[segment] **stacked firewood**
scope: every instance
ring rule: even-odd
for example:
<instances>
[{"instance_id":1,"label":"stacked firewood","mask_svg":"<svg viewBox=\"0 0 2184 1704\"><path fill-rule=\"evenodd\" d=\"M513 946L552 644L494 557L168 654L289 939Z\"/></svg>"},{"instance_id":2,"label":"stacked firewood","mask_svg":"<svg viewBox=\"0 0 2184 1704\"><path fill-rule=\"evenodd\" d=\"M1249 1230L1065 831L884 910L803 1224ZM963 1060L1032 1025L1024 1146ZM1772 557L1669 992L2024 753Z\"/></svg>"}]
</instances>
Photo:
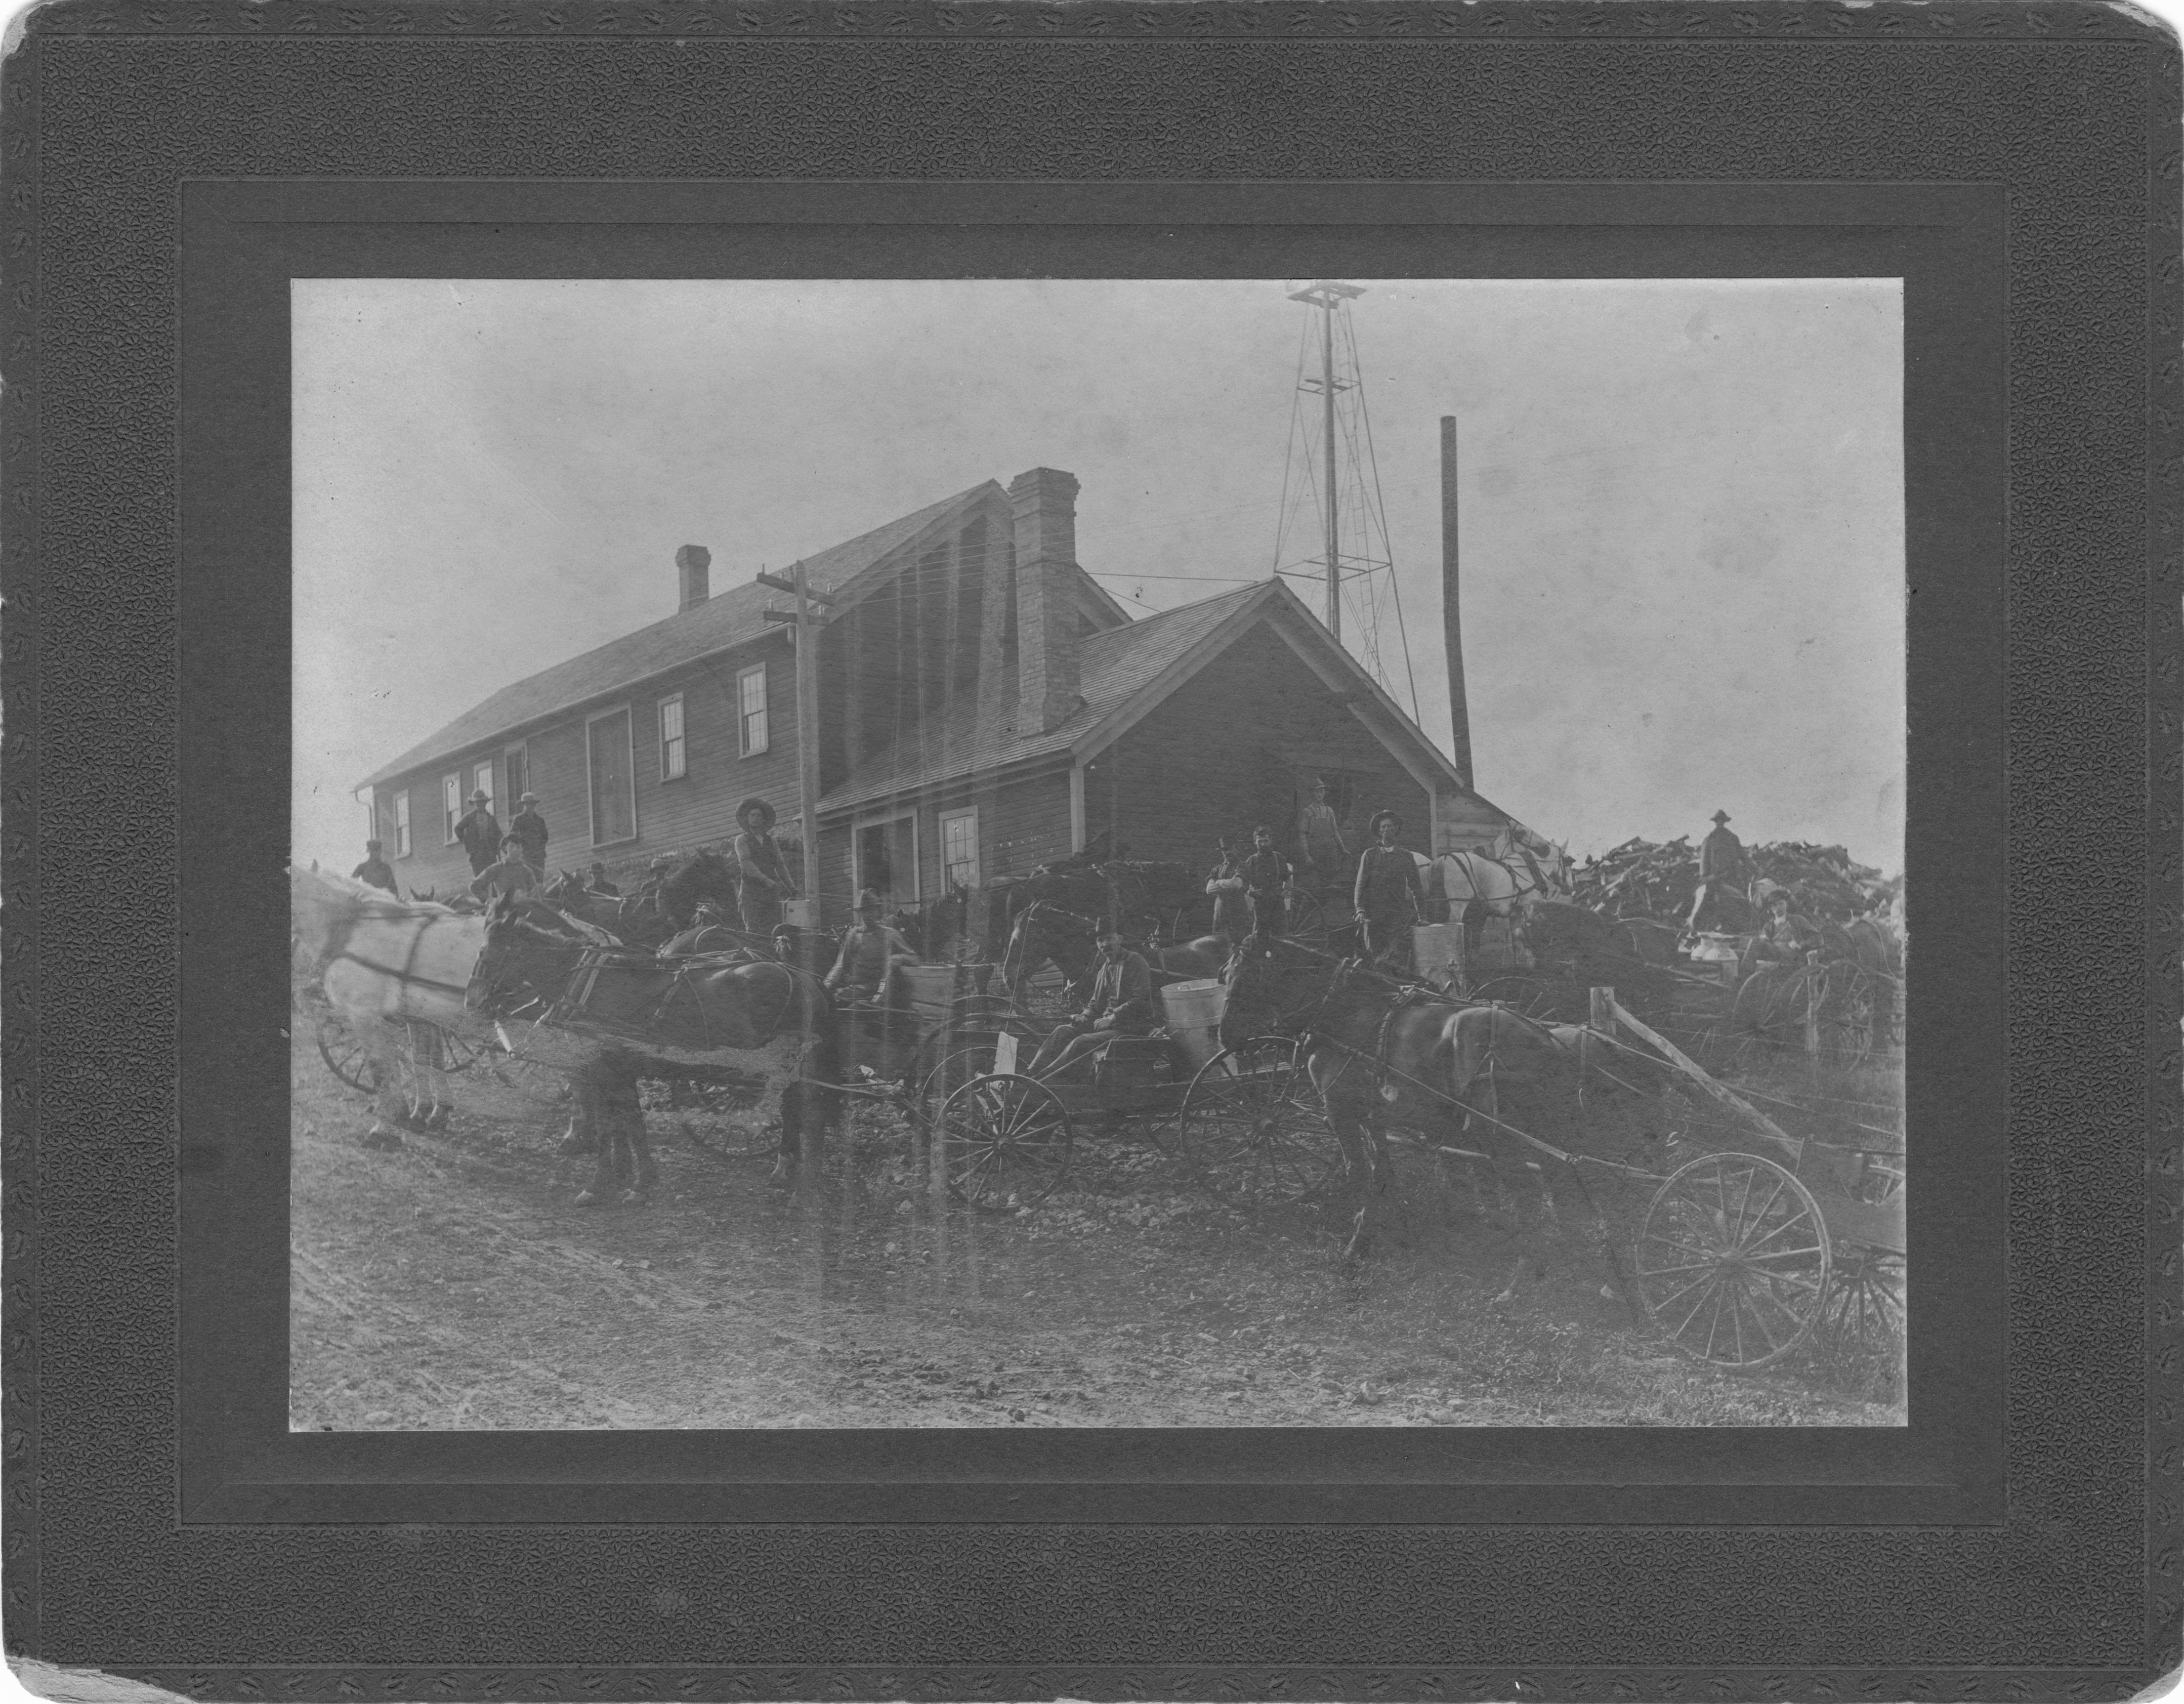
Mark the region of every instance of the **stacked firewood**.
<instances>
[{"instance_id":1,"label":"stacked firewood","mask_svg":"<svg viewBox=\"0 0 2184 1704\"><path fill-rule=\"evenodd\" d=\"M1699 853L1685 836L1664 844L1633 838L1596 858L1588 859L1573 872L1574 899L1607 917L1680 923L1690 916L1699 879ZM1842 923L1871 909L1887 906L1902 878L1885 878L1878 870L1853 862L1844 848L1801 842L1784 842L1748 847L1746 853L1754 877L1791 891L1797 912L1819 922Z\"/></svg>"}]
</instances>

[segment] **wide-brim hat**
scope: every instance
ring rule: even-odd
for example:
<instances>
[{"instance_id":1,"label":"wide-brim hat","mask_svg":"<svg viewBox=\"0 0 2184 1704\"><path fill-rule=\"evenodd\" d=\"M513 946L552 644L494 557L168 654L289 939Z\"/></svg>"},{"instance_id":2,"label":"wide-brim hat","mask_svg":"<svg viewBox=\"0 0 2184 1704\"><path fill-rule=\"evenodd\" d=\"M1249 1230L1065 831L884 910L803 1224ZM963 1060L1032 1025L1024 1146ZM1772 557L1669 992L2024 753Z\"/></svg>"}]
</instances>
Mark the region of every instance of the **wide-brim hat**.
<instances>
[{"instance_id":1,"label":"wide-brim hat","mask_svg":"<svg viewBox=\"0 0 2184 1704\"><path fill-rule=\"evenodd\" d=\"M379 839L374 838L366 840L365 844L366 851L376 851L382 849L383 843Z\"/></svg>"},{"instance_id":2,"label":"wide-brim hat","mask_svg":"<svg viewBox=\"0 0 2184 1704\"><path fill-rule=\"evenodd\" d=\"M663 854L656 856L652 860L649 867L655 871L672 869L674 861L669 855Z\"/></svg>"},{"instance_id":3,"label":"wide-brim hat","mask_svg":"<svg viewBox=\"0 0 2184 1704\"><path fill-rule=\"evenodd\" d=\"M878 910L883 909L883 902L876 890L866 888L859 894L854 909L860 913L868 910Z\"/></svg>"},{"instance_id":4,"label":"wide-brim hat","mask_svg":"<svg viewBox=\"0 0 2184 1704\"><path fill-rule=\"evenodd\" d=\"M1368 833L1375 833L1383 821L1392 821L1401 826L1401 817L1396 810L1390 809L1379 811L1372 816L1368 824Z\"/></svg>"},{"instance_id":5,"label":"wide-brim hat","mask_svg":"<svg viewBox=\"0 0 2184 1704\"><path fill-rule=\"evenodd\" d=\"M740 824L754 810L762 813L767 826L771 826L777 820L775 810L765 799L753 796L745 799L737 806L736 819Z\"/></svg>"},{"instance_id":6,"label":"wide-brim hat","mask_svg":"<svg viewBox=\"0 0 2184 1704\"><path fill-rule=\"evenodd\" d=\"M538 796L533 793L526 791L521 795L519 803L525 804L530 804L536 803Z\"/></svg>"},{"instance_id":7,"label":"wide-brim hat","mask_svg":"<svg viewBox=\"0 0 2184 1704\"><path fill-rule=\"evenodd\" d=\"M474 803L483 802L489 802L490 794L482 788L476 788L469 797L469 802Z\"/></svg>"},{"instance_id":8,"label":"wide-brim hat","mask_svg":"<svg viewBox=\"0 0 2184 1704\"><path fill-rule=\"evenodd\" d=\"M1730 814L1725 811L1718 810L1712 819L1716 824L1724 824L1731 820Z\"/></svg>"}]
</instances>

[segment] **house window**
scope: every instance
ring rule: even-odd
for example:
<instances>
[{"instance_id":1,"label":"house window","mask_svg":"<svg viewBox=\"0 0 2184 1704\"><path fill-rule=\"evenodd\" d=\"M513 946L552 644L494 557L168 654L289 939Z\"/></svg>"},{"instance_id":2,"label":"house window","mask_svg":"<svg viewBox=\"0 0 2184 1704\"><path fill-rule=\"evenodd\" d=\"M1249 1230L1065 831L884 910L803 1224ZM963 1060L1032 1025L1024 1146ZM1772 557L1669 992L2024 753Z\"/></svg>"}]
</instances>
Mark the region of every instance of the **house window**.
<instances>
[{"instance_id":1,"label":"house window","mask_svg":"<svg viewBox=\"0 0 2184 1704\"><path fill-rule=\"evenodd\" d=\"M504 754L504 763L507 784L507 797L513 803L521 800L522 795L531 788L527 768L527 749L525 745L518 744L507 749Z\"/></svg>"},{"instance_id":2,"label":"house window","mask_svg":"<svg viewBox=\"0 0 2184 1704\"><path fill-rule=\"evenodd\" d=\"M492 806L493 790L493 766L490 759L476 766L471 777L474 789L486 794L488 809Z\"/></svg>"},{"instance_id":3,"label":"house window","mask_svg":"<svg viewBox=\"0 0 2184 1704\"><path fill-rule=\"evenodd\" d=\"M588 766L592 844L599 846L635 839L637 828L633 783L633 754L630 710L624 707L588 719L587 725Z\"/></svg>"},{"instance_id":4,"label":"house window","mask_svg":"<svg viewBox=\"0 0 2184 1704\"><path fill-rule=\"evenodd\" d=\"M683 699L678 694L661 700L659 704L660 779L670 780L684 777L686 771Z\"/></svg>"},{"instance_id":5,"label":"house window","mask_svg":"<svg viewBox=\"0 0 2184 1704\"><path fill-rule=\"evenodd\" d=\"M979 885L978 815L975 806L942 813L939 819L944 883L950 887L975 888Z\"/></svg>"},{"instance_id":6,"label":"house window","mask_svg":"<svg viewBox=\"0 0 2184 1704\"><path fill-rule=\"evenodd\" d=\"M763 663L741 671L738 676L738 697L741 755L748 756L766 752L769 743L766 667Z\"/></svg>"},{"instance_id":7,"label":"house window","mask_svg":"<svg viewBox=\"0 0 2184 1704\"><path fill-rule=\"evenodd\" d=\"M906 813L894 817L858 824L853 839L855 862L855 882L860 892L869 888L878 894L883 905L890 906L914 902L920 895L915 816Z\"/></svg>"},{"instance_id":8,"label":"house window","mask_svg":"<svg viewBox=\"0 0 2184 1704\"><path fill-rule=\"evenodd\" d=\"M398 858L410 855L411 846L410 795L405 789L393 796L394 855Z\"/></svg>"},{"instance_id":9,"label":"house window","mask_svg":"<svg viewBox=\"0 0 2184 1704\"><path fill-rule=\"evenodd\" d=\"M456 830L464 811L461 798L461 777L460 771L444 776L443 782L444 844L454 844L457 838Z\"/></svg>"}]
</instances>

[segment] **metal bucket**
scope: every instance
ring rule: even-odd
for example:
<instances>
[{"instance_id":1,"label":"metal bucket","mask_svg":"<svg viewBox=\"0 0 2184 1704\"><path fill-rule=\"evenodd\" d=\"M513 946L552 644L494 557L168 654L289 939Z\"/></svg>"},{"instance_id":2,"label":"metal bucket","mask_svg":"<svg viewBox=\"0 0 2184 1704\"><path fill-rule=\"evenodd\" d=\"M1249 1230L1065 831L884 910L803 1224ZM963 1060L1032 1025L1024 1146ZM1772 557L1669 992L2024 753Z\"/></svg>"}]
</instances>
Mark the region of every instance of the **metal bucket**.
<instances>
[{"instance_id":1,"label":"metal bucket","mask_svg":"<svg viewBox=\"0 0 2184 1704\"><path fill-rule=\"evenodd\" d=\"M1217 1031L1225 1009L1226 985L1218 980L1196 980L1167 984L1160 992L1166 1023L1172 1039L1195 1072L1221 1050Z\"/></svg>"}]
</instances>

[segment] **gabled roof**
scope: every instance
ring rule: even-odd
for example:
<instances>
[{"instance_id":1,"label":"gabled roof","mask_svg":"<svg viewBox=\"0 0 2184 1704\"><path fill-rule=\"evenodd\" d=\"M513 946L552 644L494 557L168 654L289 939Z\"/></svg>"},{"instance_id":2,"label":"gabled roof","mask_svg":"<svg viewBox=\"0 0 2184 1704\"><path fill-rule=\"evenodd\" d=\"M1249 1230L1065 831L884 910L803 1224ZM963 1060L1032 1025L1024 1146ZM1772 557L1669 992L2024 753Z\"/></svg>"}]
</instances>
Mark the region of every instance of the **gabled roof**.
<instances>
[{"instance_id":1,"label":"gabled roof","mask_svg":"<svg viewBox=\"0 0 2184 1704\"><path fill-rule=\"evenodd\" d=\"M1017 674L1006 674L1001 715L982 724L975 702L956 703L942 721L872 757L820 802L822 816L981 775L1030 770L1065 760L1082 760L1115 739L1252 627L1263 621L1274 626L1322 675L1356 695L1362 720L1414 771L1430 771L1439 786L1469 794L1499 816L1508 816L1461 782L1451 763L1279 580L1269 580L1143 618L1123 628L1089 636L1081 641L1079 691L1085 703L1054 730L1020 740L1014 731Z\"/></svg>"},{"instance_id":2,"label":"gabled roof","mask_svg":"<svg viewBox=\"0 0 2184 1704\"><path fill-rule=\"evenodd\" d=\"M822 813L978 773L1024 766L1066 755L1106 717L1133 702L1162 672L1199 645L1230 616L1269 589L1264 583L1143 618L1122 627L1087 636L1079 643L1081 708L1052 731L1022 739L1017 738L1017 672L1013 667L1004 671L999 713L991 721L981 721L977 699L967 694L950 704L944 716L923 722L922 728L871 758L820 801Z\"/></svg>"},{"instance_id":3,"label":"gabled roof","mask_svg":"<svg viewBox=\"0 0 2184 1704\"><path fill-rule=\"evenodd\" d=\"M761 615L783 595L755 582L745 582L682 611L505 687L372 774L359 786L375 786L421 766L504 738L515 729L627 690L644 680L781 629ZM929 532L944 532L985 501L1007 498L1000 484L990 480L805 560L809 580L853 602L887 575L871 573Z\"/></svg>"}]
</instances>

